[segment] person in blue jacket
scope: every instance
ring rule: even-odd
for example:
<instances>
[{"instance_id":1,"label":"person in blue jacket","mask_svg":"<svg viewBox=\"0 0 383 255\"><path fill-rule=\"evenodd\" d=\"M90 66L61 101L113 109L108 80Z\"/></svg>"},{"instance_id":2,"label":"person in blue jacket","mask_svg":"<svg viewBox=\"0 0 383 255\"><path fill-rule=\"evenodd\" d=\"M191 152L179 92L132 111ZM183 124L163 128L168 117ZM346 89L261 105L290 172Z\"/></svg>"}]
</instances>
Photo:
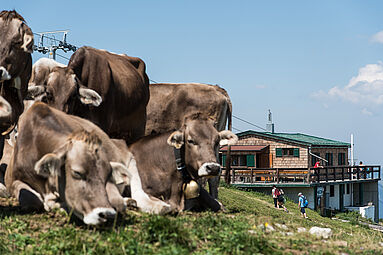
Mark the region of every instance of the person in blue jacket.
<instances>
[{"instance_id":1,"label":"person in blue jacket","mask_svg":"<svg viewBox=\"0 0 383 255\"><path fill-rule=\"evenodd\" d=\"M298 205L300 209L302 216L302 217L307 218L308 218L306 214L305 208L307 208L308 202L306 198L304 197L302 193L298 193L299 201Z\"/></svg>"}]
</instances>

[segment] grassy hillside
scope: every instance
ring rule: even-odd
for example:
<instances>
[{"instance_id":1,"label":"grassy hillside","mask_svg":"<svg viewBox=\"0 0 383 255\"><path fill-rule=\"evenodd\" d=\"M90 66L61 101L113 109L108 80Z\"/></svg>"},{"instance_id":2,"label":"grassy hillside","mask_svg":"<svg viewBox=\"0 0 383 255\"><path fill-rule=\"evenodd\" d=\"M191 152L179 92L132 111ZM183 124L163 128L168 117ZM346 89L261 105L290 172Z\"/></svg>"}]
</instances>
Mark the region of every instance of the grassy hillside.
<instances>
[{"instance_id":1,"label":"grassy hillside","mask_svg":"<svg viewBox=\"0 0 383 255\"><path fill-rule=\"evenodd\" d=\"M273 208L272 198L258 193L246 192L232 188L220 187L220 199L226 207L228 212L215 214L210 212L202 213L183 213L177 216L156 216L130 211L125 216L118 220L110 228L98 229L77 224L69 220L66 214L59 211L37 214L25 214L19 210L15 201L11 199L0 199L0 254L158 254L342 254L383 254L383 248L380 243L383 242L383 234L354 223L347 223L337 220L321 217L315 212L308 210L308 219L301 218L296 204L288 201L287 206L289 213ZM311 235L307 231L313 226L332 228L333 234L329 239L322 239ZM306 232L298 232L299 227L307 228ZM276 230L271 232L270 225Z\"/></svg>"}]
</instances>

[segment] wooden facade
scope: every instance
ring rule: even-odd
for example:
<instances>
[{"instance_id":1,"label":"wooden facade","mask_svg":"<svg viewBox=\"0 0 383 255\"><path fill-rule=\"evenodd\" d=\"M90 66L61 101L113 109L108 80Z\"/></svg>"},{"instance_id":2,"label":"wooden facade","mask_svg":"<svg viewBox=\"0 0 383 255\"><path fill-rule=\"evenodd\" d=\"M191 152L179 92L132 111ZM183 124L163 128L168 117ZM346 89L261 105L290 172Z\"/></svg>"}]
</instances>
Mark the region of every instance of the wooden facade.
<instances>
[{"instance_id":1,"label":"wooden facade","mask_svg":"<svg viewBox=\"0 0 383 255\"><path fill-rule=\"evenodd\" d=\"M233 166L242 166L262 168L308 168L314 166L315 162L319 160L322 166L330 165L335 166L348 165L348 152L349 144L334 141L327 143L328 139L314 137L314 141L310 143L312 136L300 135L304 138L308 137L308 139L295 139L283 137L279 137L271 133L266 133L251 131L237 134L240 140L235 145L231 147L231 160ZM223 163L225 160L225 155L227 148L226 146L221 149ZM320 158L327 159L328 163ZM312 154L319 156L315 158ZM246 149L241 150L241 147Z\"/></svg>"}]
</instances>

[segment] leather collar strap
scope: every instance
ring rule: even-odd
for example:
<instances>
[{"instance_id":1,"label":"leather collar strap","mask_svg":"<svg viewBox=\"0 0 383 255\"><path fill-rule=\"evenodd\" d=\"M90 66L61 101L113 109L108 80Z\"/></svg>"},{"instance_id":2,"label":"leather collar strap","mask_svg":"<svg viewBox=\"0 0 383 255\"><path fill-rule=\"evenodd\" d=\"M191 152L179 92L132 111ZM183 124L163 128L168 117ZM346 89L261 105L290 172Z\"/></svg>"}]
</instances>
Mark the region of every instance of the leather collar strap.
<instances>
[{"instance_id":1,"label":"leather collar strap","mask_svg":"<svg viewBox=\"0 0 383 255\"><path fill-rule=\"evenodd\" d=\"M176 163L177 169L182 175L183 182L186 183L190 182L192 179L186 168L185 162L184 159L184 152L185 150L183 145L180 149L178 149L174 147L174 152Z\"/></svg>"}]
</instances>

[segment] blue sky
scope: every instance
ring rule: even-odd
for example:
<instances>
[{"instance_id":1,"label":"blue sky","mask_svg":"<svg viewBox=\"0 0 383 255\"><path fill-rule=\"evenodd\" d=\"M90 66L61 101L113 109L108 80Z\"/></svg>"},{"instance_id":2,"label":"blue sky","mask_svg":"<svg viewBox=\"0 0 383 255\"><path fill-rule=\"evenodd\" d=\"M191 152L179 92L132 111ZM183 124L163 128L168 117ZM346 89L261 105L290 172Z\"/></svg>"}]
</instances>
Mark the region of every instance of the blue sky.
<instances>
[{"instance_id":1,"label":"blue sky","mask_svg":"<svg viewBox=\"0 0 383 255\"><path fill-rule=\"evenodd\" d=\"M2 0L2 9L15 9L22 14L34 32L69 29L68 42L78 46L86 45L139 57L145 61L150 79L159 82L200 82L220 85L228 91L233 103L234 115L264 127L267 119L267 110L271 109L277 132L298 132L348 142L352 132L355 137L355 158L367 164L382 164L383 122L383 34L383 17L381 13L383 2L379 1L177 1L32 1ZM234 119L234 127L238 130L258 129ZM45 55L34 52L33 61ZM64 58L57 57L58 62L67 63Z\"/></svg>"}]
</instances>

